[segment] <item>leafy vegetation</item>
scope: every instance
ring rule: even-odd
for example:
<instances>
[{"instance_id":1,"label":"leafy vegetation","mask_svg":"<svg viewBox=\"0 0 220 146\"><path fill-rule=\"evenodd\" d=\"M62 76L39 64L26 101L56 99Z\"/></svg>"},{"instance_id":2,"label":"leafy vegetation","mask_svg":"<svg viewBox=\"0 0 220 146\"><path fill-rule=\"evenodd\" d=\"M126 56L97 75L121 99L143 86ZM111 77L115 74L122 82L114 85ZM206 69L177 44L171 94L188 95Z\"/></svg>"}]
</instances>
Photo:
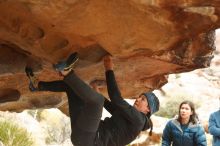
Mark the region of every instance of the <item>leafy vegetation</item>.
<instances>
[{"instance_id":1,"label":"leafy vegetation","mask_svg":"<svg viewBox=\"0 0 220 146\"><path fill-rule=\"evenodd\" d=\"M49 145L54 144L61 144L65 141L70 138L71 129L70 128L70 121L62 118L58 118L60 114L64 114L62 113L57 111L57 117L55 114L51 114L50 112L52 109L51 110L45 109L39 109L37 110L28 110L28 114L29 114L35 119L43 125L42 128L44 129L45 133L45 143ZM48 124L43 124L43 123L47 123Z\"/></svg>"},{"instance_id":2,"label":"leafy vegetation","mask_svg":"<svg viewBox=\"0 0 220 146\"><path fill-rule=\"evenodd\" d=\"M173 118L174 116L178 114L179 107L180 103L184 101L184 100L188 100L193 102L195 105L196 110L200 105L200 102L187 95L183 95L179 94L180 95L176 95L168 97L168 98L165 103L161 105L160 110L155 114L158 116L169 118Z\"/></svg>"},{"instance_id":3,"label":"leafy vegetation","mask_svg":"<svg viewBox=\"0 0 220 146\"><path fill-rule=\"evenodd\" d=\"M5 121L0 121L0 139L3 143L6 146L31 146L33 145L33 141L30 134L24 129L19 127L15 124L9 121L7 121L3 120Z\"/></svg>"}]
</instances>

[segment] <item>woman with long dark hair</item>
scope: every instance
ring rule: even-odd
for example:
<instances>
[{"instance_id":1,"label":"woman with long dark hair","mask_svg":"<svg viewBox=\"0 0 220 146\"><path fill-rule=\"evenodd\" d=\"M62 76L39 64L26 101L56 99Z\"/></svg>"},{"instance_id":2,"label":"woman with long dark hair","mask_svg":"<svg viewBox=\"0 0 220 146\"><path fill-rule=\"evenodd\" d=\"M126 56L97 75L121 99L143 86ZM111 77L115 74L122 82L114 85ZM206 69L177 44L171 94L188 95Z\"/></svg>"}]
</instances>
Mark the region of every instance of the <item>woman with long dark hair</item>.
<instances>
[{"instance_id":1,"label":"woman with long dark hair","mask_svg":"<svg viewBox=\"0 0 220 146\"><path fill-rule=\"evenodd\" d=\"M167 123L165 128L163 132L162 139L162 146L205 146L207 145L205 133L204 129L200 123L199 123L197 114L196 113L194 104L190 101L184 101L180 104L179 108L179 112L178 116L171 120Z\"/></svg>"}]
</instances>

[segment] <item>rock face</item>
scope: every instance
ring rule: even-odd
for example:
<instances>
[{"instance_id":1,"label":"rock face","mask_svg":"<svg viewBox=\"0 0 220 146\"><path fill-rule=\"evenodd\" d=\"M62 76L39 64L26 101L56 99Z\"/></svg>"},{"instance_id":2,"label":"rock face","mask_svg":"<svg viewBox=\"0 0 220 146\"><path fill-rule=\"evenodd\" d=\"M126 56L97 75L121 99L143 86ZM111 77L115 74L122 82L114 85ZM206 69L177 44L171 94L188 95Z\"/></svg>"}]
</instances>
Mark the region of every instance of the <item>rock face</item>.
<instances>
[{"instance_id":1,"label":"rock face","mask_svg":"<svg viewBox=\"0 0 220 146\"><path fill-rule=\"evenodd\" d=\"M115 65L115 72L120 89L124 98L131 98L142 92L158 89L162 86L167 83L167 75L173 73L177 73L189 71L201 68L208 67L213 56L212 54L215 49L214 42L214 30L220 27L220 0L173 0L168 2L164 0L91 0L18 0L14 1L8 0L0 0L0 110L21 111L25 109L58 107L67 114L67 99L64 93L39 92L33 93L29 92L28 87L28 81L24 72L25 65L32 66L40 80L50 81L62 78L52 69L52 65L58 61L64 59L72 52L78 51L80 59L75 69L78 75L88 83L95 80L105 80L102 62L102 57L108 53L112 55ZM106 89L101 89L102 93L106 96Z\"/></svg>"}]
</instances>

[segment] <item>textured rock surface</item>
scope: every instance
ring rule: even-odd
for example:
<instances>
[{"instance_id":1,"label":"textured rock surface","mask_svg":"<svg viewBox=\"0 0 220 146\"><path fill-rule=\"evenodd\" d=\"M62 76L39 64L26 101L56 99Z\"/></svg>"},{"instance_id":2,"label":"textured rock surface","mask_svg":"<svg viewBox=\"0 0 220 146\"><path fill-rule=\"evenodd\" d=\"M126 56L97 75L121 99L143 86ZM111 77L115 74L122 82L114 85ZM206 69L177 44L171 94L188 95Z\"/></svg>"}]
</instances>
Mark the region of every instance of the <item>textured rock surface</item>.
<instances>
[{"instance_id":1,"label":"textured rock surface","mask_svg":"<svg viewBox=\"0 0 220 146\"><path fill-rule=\"evenodd\" d=\"M24 73L24 69L26 65L32 66L40 79L48 81L61 78L52 70L52 64L68 56L71 52L78 51L80 56L80 60L75 69L77 73L82 78L88 83L94 80L104 80L104 72L102 64L102 57L108 53L112 54L115 62L115 71L117 78L123 97L130 98L142 92L157 89L166 84L167 80L166 75L173 73L177 73L189 71L199 68L208 67L212 58L212 54L214 50L214 30L220 27L220 0L173 0L168 2L164 0L111 0L56 0L52 1L48 0L0 0L0 106L0 110L20 111L31 108L41 108L58 107L65 112L67 108L67 101L64 93L52 93L46 92L30 93L28 89L28 81ZM102 91L106 96L106 92L104 88Z\"/></svg>"}]
</instances>

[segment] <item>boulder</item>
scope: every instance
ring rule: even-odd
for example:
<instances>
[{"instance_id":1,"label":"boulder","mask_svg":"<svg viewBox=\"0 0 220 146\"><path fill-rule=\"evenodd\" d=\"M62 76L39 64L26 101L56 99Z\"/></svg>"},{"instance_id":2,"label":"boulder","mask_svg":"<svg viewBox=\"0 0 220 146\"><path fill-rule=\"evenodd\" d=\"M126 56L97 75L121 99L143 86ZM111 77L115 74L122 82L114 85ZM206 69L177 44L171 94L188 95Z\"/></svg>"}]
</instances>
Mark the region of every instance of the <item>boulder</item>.
<instances>
[{"instance_id":1,"label":"boulder","mask_svg":"<svg viewBox=\"0 0 220 146\"><path fill-rule=\"evenodd\" d=\"M209 67L215 49L214 42L215 38L214 31L220 27L220 4L219 0L194 0L190 1L180 0L173 0L168 2L164 0L89 0L18 0L14 1L8 0L0 0L0 110L5 111L22 111L26 109L44 108L57 107L67 114L68 108L67 99L65 93L40 92L31 93L28 88L29 83L24 71L25 66L31 66L40 80L50 81L62 79L53 69L52 65L58 61L64 59L72 52L78 52L80 59L74 69L79 76L88 83L98 80L105 81L104 70L102 63L102 58L107 54L112 54L115 65L115 73L123 98L133 98L140 93L153 90L158 89L167 83L167 75L195 70L195 69ZM106 87L100 91L107 97Z\"/></svg>"}]
</instances>

